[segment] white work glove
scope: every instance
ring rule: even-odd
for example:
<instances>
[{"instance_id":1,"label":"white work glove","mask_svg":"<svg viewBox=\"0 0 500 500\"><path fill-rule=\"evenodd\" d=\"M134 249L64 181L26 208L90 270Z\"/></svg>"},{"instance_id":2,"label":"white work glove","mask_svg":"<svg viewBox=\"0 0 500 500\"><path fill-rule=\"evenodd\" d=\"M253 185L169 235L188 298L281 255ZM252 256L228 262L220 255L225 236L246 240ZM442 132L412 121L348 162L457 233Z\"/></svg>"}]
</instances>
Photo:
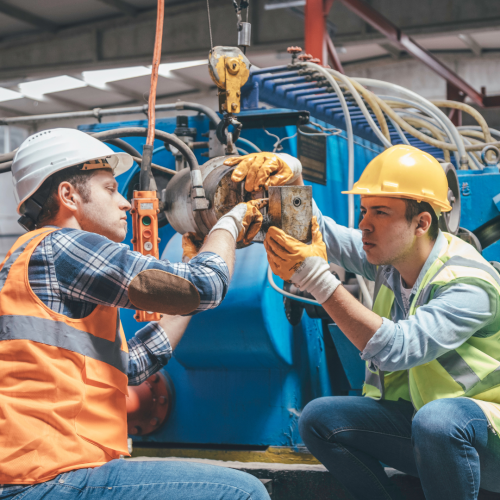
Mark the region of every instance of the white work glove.
<instances>
[{"instance_id":1,"label":"white work glove","mask_svg":"<svg viewBox=\"0 0 500 500\"><path fill-rule=\"evenodd\" d=\"M311 245L304 244L288 235L281 229L274 227L269 228L264 243L267 253L270 266L273 272L284 280L294 284L301 290L309 292L321 304L327 301L341 283L331 272L327 259L326 247L323 241L316 218L312 218L312 241Z\"/></svg>"},{"instance_id":2,"label":"white work glove","mask_svg":"<svg viewBox=\"0 0 500 500\"><path fill-rule=\"evenodd\" d=\"M224 164L232 166L238 165L232 174L231 179L235 182L241 182L245 179L245 191L250 192L268 190L269 186L281 186L293 183L302 174L302 166L299 160L285 153L278 153L260 152L232 158L225 160Z\"/></svg>"},{"instance_id":3,"label":"white work glove","mask_svg":"<svg viewBox=\"0 0 500 500\"><path fill-rule=\"evenodd\" d=\"M241 241L247 246L262 228L263 216L259 210L267 204L267 200L254 200L246 203L240 203L224 216L222 216L211 230L209 234L216 230L223 229L229 232L234 238L236 243Z\"/></svg>"}]
</instances>

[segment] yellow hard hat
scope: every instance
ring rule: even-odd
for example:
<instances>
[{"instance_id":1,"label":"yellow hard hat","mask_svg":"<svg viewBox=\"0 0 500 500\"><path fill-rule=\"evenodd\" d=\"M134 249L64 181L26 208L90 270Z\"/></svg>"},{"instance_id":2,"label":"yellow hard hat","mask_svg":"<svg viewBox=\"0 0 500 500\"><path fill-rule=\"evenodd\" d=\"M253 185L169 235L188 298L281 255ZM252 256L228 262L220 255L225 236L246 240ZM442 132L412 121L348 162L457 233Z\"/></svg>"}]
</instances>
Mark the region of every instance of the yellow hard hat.
<instances>
[{"instance_id":1,"label":"yellow hard hat","mask_svg":"<svg viewBox=\"0 0 500 500\"><path fill-rule=\"evenodd\" d=\"M367 166L358 181L353 186L352 190L342 192L346 194L357 194L367 196L374 196L404 198L413 199L419 202L425 201L431 205L437 213L450 211L452 208L448 200L448 183L443 167L433 156L409 145L396 145L387 149L372 160Z\"/></svg>"}]
</instances>

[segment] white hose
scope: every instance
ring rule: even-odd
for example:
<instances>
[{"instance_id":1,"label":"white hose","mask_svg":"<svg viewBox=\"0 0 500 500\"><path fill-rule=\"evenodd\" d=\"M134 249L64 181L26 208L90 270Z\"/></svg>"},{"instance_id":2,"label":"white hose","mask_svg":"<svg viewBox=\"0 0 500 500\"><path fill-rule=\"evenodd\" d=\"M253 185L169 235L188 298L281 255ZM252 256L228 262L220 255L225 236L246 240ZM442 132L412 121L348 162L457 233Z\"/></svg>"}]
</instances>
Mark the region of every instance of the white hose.
<instances>
[{"instance_id":1,"label":"white hose","mask_svg":"<svg viewBox=\"0 0 500 500\"><path fill-rule=\"evenodd\" d=\"M346 125L346 129L348 140L348 189L351 190L354 183L354 141L352 123L348 107L343 94L337 82L329 73L325 68L313 63L306 63L306 66L311 67L323 74L337 94L344 114ZM348 196L348 223L349 227L354 227L354 195L350 194Z\"/></svg>"},{"instance_id":2,"label":"white hose","mask_svg":"<svg viewBox=\"0 0 500 500\"><path fill-rule=\"evenodd\" d=\"M478 159L472 152L468 152L468 155L470 159L475 165L477 170L481 170L486 166L482 164L481 164ZM470 145L473 143L466 138L468 137L464 137L464 142L466 145Z\"/></svg>"},{"instance_id":3,"label":"white hose","mask_svg":"<svg viewBox=\"0 0 500 500\"><path fill-rule=\"evenodd\" d=\"M379 95L378 97L384 100L389 100L406 104L411 104L415 108L426 114L433 119L448 137L450 143L455 143L457 146L457 151L454 152L457 161L457 165L460 166L460 157L458 154L458 150L459 146L454 139L454 132L458 132L453 125L453 130L450 130L447 125L443 120L439 113L436 113L434 109L428 107L416 102L403 98L391 96ZM461 142L464 147L464 154L467 155L465 151L465 146L461 137ZM436 108L438 111L440 110Z\"/></svg>"},{"instance_id":4,"label":"white hose","mask_svg":"<svg viewBox=\"0 0 500 500\"><path fill-rule=\"evenodd\" d=\"M440 117L453 138L453 142L457 147L458 152L455 152L457 160L457 164L461 166L461 159L467 159L467 155L463 141L458 131L449 118L436 106L414 92L395 84L367 78L352 78L356 81L363 85L387 89L397 92L406 96L413 102L417 102L426 108L431 110Z\"/></svg>"},{"instance_id":5,"label":"white hose","mask_svg":"<svg viewBox=\"0 0 500 500\"><path fill-rule=\"evenodd\" d=\"M309 299L292 294L281 289L276 285L273 278L273 274L270 266L268 266L268 271L267 273L268 281L274 290L284 296L300 302L321 306L321 305L317 300Z\"/></svg>"},{"instance_id":6,"label":"white hose","mask_svg":"<svg viewBox=\"0 0 500 500\"><path fill-rule=\"evenodd\" d=\"M331 75L335 75L346 84L359 106L370 125L383 144L388 148L392 145L377 127L357 91L347 77L340 73L330 69L326 70L320 66L313 63L307 63L307 66L313 67L325 76L336 92L339 98L345 117L348 140L349 159L348 178L348 187L351 191L354 183L354 146L352 124L348 107L343 94L337 82ZM354 228L355 216L354 195L348 194L348 227ZM356 275L357 281L369 307L372 308L373 304L372 299L365 282L361 276Z\"/></svg>"},{"instance_id":7,"label":"white hose","mask_svg":"<svg viewBox=\"0 0 500 500\"><path fill-rule=\"evenodd\" d=\"M480 126L472 125L466 125L464 126L458 126L457 129L460 130L473 130L482 131L481 127ZM500 131L499 131L495 129L489 128L490 132L491 135L495 137L500 139Z\"/></svg>"},{"instance_id":8,"label":"white hose","mask_svg":"<svg viewBox=\"0 0 500 500\"><path fill-rule=\"evenodd\" d=\"M379 128L375 123L372 117L366 107L361 97L350 81L349 77L347 77L343 74L332 69L326 70L331 74L335 76L345 84L353 96L355 100L371 128L385 147L388 148L392 146L391 142L384 136Z\"/></svg>"},{"instance_id":9,"label":"white hose","mask_svg":"<svg viewBox=\"0 0 500 500\"><path fill-rule=\"evenodd\" d=\"M285 290L279 288L274 281L272 271L270 266L268 266L267 277L269 283L273 289L282 295L286 297L297 301L315 305L322 306L318 301L299 296L285 291ZM370 309L373 307L373 302L370 293L366 284L364 280L360 275L356 275L361 291Z\"/></svg>"},{"instance_id":10,"label":"white hose","mask_svg":"<svg viewBox=\"0 0 500 500\"><path fill-rule=\"evenodd\" d=\"M408 140L400 127L398 123L397 123L390 117L388 117L391 123L400 137L404 144L409 145L410 145L409 141Z\"/></svg>"},{"instance_id":11,"label":"white hose","mask_svg":"<svg viewBox=\"0 0 500 500\"><path fill-rule=\"evenodd\" d=\"M398 113L404 120L404 118L405 114L406 115L420 119L439 129L439 130L442 134L446 134L446 132L437 121L433 119L428 116L423 115L422 113L409 111L410 110L406 109L405 110Z\"/></svg>"},{"instance_id":12,"label":"white hose","mask_svg":"<svg viewBox=\"0 0 500 500\"><path fill-rule=\"evenodd\" d=\"M240 141L248 145L253 148L258 152L261 152L261 149L253 143L250 141L241 137L239 137L236 142Z\"/></svg>"}]
</instances>

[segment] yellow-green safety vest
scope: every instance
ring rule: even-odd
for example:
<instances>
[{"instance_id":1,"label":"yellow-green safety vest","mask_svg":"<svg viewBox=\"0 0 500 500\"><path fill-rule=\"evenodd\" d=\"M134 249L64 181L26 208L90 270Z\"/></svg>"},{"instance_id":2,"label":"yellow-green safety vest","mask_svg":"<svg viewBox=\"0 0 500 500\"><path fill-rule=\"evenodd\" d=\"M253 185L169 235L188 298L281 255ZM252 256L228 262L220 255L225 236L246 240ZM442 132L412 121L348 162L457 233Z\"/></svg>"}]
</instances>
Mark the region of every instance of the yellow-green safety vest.
<instances>
[{"instance_id":1,"label":"yellow-green safety vest","mask_svg":"<svg viewBox=\"0 0 500 500\"><path fill-rule=\"evenodd\" d=\"M396 400L401 399L411 401L417 411L430 401L443 398L464 397L472 398L483 410L495 429L500 433L500 331L486 334L480 330L455 350L450 351L430 362L406 370L387 372L371 369L367 362L363 395L377 399ZM496 270L469 244L451 234L443 233L448 243L427 271L410 305L409 315L414 315L417 309L431 300L438 288L451 282L473 284L484 288L491 293L491 287L484 287L485 282L492 285L500 297L500 277ZM380 267L377 275L373 311L383 317L391 319L391 311L395 296L384 280L384 268Z\"/></svg>"}]
</instances>

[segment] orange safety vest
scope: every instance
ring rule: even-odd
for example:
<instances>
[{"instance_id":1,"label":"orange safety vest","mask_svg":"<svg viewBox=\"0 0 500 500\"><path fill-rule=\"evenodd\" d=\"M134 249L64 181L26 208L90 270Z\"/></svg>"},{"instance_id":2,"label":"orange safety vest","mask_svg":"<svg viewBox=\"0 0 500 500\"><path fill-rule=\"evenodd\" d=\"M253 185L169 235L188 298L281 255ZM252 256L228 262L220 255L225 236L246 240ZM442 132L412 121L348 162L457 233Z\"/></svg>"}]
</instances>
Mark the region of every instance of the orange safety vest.
<instances>
[{"instance_id":1,"label":"orange safety vest","mask_svg":"<svg viewBox=\"0 0 500 500\"><path fill-rule=\"evenodd\" d=\"M56 229L44 228L22 235L10 250L0 268L0 484L32 484L47 481L64 472L82 468L97 467L127 453L127 417L126 410L128 350L117 308L100 305L87 317L75 320L51 310L33 293L28 278L28 265L33 252L43 239Z\"/></svg>"}]
</instances>

